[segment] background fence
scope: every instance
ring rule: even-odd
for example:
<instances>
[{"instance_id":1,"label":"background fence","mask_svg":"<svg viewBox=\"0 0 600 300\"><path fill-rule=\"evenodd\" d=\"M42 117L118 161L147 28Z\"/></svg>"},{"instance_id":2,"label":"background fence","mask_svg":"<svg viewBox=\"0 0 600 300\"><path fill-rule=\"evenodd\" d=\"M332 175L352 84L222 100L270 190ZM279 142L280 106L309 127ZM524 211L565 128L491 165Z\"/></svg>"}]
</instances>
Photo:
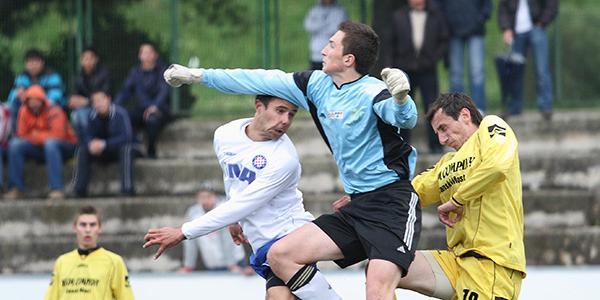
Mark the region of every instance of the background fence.
<instances>
[{"instance_id":1,"label":"background fence","mask_svg":"<svg viewBox=\"0 0 600 300\"><path fill-rule=\"evenodd\" d=\"M196 61L203 67L279 68L288 71L302 70L308 67L308 37L303 28L303 16L316 1L271 0L106 0L101 1L85 0L22 0L18 1L0 1L0 100L7 95L15 75L23 69L23 55L27 48L38 47L47 55L47 65L62 73L68 91L78 66L78 54L82 47L92 44L98 49L112 74L114 92L119 89L128 69L137 61L138 45L146 39L158 43L164 61L185 64ZM598 107L600 96L600 78L596 71L600 58L596 53L600 42L596 28L600 25L600 7L590 0L562 1L558 19L550 28L556 96L556 106L560 108L587 107ZM239 97L224 95L197 85L186 89L178 89L172 104L176 111L203 118L226 117L250 112L253 107L226 100ZM497 77L493 65L493 57L504 49L495 16L498 0L494 0L493 18L487 23L486 45L487 53L486 72L488 106L491 112L500 109L500 96ZM403 1L383 0L343 0L339 2L347 8L352 20L385 25L391 7L398 7ZM526 81L526 107L535 108L535 89L532 68L527 68ZM447 75L441 64L440 80L442 91L447 90Z\"/></svg>"}]
</instances>

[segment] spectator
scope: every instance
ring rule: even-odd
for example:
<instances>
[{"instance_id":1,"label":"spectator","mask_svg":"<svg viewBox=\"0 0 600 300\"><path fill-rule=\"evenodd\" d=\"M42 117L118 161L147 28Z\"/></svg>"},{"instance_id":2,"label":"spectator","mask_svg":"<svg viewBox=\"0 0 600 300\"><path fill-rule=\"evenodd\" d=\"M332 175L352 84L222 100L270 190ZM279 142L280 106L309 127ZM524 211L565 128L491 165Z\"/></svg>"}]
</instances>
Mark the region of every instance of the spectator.
<instances>
[{"instance_id":1,"label":"spectator","mask_svg":"<svg viewBox=\"0 0 600 300\"><path fill-rule=\"evenodd\" d=\"M126 266L121 256L102 247L98 246L98 238L102 231L102 219L94 206L84 206L79 209L73 222L73 230L77 239L77 249L61 255L55 262L50 283L43 300L76 299L100 299L133 300L133 295Z\"/></svg>"},{"instance_id":2,"label":"spectator","mask_svg":"<svg viewBox=\"0 0 600 300\"><path fill-rule=\"evenodd\" d=\"M10 111L5 105L0 103L0 192L4 192L4 164L6 157L6 152L11 129L10 128Z\"/></svg>"},{"instance_id":3,"label":"spectator","mask_svg":"<svg viewBox=\"0 0 600 300\"><path fill-rule=\"evenodd\" d=\"M91 110L90 97L91 92L97 90L109 91L110 85L110 75L107 68L100 64L99 56L96 50L92 47L86 47L82 52L80 58L81 69L79 73L74 79L74 84L73 91L69 99L68 106L71 111L71 121L79 140L82 141L88 124L89 114Z\"/></svg>"},{"instance_id":4,"label":"spectator","mask_svg":"<svg viewBox=\"0 0 600 300\"><path fill-rule=\"evenodd\" d=\"M147 157L154 159L157 157L156 141L161 128L166 124L170 117L169 98L170 88L167 83L163 80L162 74L166 69L166 65L160 60L156 46L150 42L143 42L140 47L138 56L140 63L131 68L121 90L114 100L116 104L124 106L125 102L133 96L136 100L134 107L128 112L135 129L142 127L145 128L147 143Z\"/></svg>"},{"instance_id":5,"label":"spectator","mask_svg":"<svg viewBox=\"0 0 600 300\"><path fill-rule=\"evenodd\" d=\"M537 105L543 119L548 121L552 119L553 105L553 86L549 64L549 46L546 28L554 19L558 12L559 0L500 0L498 7L498 22L503 34L503 41L512 47L512 51L525 57L528 47L532 47L532 53L535 64L537 99ZM523 107L523 80L516 85L515 95L508 102L504 116L507 117L521 114Z\"/></svg>"},{"instance_id":6,"label":"spectator","mask_svg":"<svg viewBox=\"0 0 600 300\"><path fill-rule=\"evenodd\" d=\"M73 179L74 193L76 197L86 197L90 174L90 166L92 161L96 161L104 163L108 162L119 161L121 181L121 194L127 196L131 196L135 195L134 186L134 153L133 146L134 142L133 131L131 127L131 122L125 109L112 103L111 97L104 91L98 90L91 92L92 110L89 116L89 125L84 136L84 139L80 141L80 146L77 152L77 164Z\"/></svg>"},{"instance_id":7,"label":"spectator","mask_svg":"<svg viewBox=\"0 0 600 300\"><path fill-rule=\"evenodd\" d=\"M386 39L386 43L389 47L388 56L384 58L386 65L404 70L408 75L412 89L409 94L414 99L416 90L419 89L425 109L436 99L439 92L439 86L437 70L437 63L445 56L448 43L448 33L445 18L435 5L429 5L429 0L408 0L408 6L402 8L394 13L391 25L392 29ZM428 145L430 153L442 153L442 148L432 128L427 125L428 139ZM405 140L410 143L410 130L402 130L401 133Z\"/></svg>"},{"instance_id":8,"label":"spectator","mask_svg":"<svg viewBox=\"0 0 600 300\"><path fill-rule=\"evenodd\" d=\"M328 43L330 38L337 30L339 24L348 19L348 15L346 10L344 7L337 3L337 0L318 0L316 5L311 8L304 19L304 27L310 36L309 55L310 53L310 68L313 70L320 70L322 67L322 58L321 51Z\"/></svg>"},{"instance_id":9,"label":"spectator","mask_svg":"<svg viewBox=\"0 0 600 300\"><path fill-rule=\"evenodd\" d=\"M77 140L74 132L67 119L66 114L60 107L51 104L41 86L33 85L26 90L24 96L24 104L19 110L16 136L10 140L8 152L9 174L9 184L12 188L4 195L5 199L17 199L23 197L24 185L24 163L26 158L33 158L39 161L45 161L50 191L48 197L53 200L64 199L63 182L63 161L74 156Z\"/></svg>"},{"instance_id":10,"label":"spectator","mask_svg":"<svg viewBox=\"0 0 600 300\"><path fill-rule=\"evenodd\" d=\"M467 51L469 83L471 95L479 110L483 112L486 110L485 83L485 47L484 43L485 25L491 14L492 8L492 4L491 0L438 0L447 19L450 31L450 40L448 53L450 74L450 91L455 92L462 92L465 90L463 82L464 80L465 50Z\"/></svg>"},{"instance_id":11,"label":"spectator","mask_svg":"<svg viewBox=\"0 0 600 300\"><path fill-rule=\"evenodd\" d=\"M25 90L35 84L40 85L44 90L50 103L61 107L65 107L63 84L61 76L49 68L45 64L45 59L43 55L38 49L33 48L26 51L24 59L25 63L25 70L17 75L12 88L8 95L7 104L11 111L11 129L13 134L17 131L17 116L22 103L25 99Z\"/></svg>"},{"instance_id":12,"label":"spectator","mask_svg":"<svg viewBox=\"0 0 600 300\"><path fill-rule=\"evenodd\" d=\"M200 252L205 269L211 271L223 271L228 270L235 273L242 273L249 275L254 273L253 269L246 263L246 257L244 247L233 244L228 228L224 228L200 237L196 239L183 241L183 267L178 270L182 273L187 273L196 269L196 264L199 251ZM196 196L196 204L189 207L186 213L186 222L196 219L210 211L224 201L212 187L203 187L198 192Z\"/></svg>"}]
</instances>

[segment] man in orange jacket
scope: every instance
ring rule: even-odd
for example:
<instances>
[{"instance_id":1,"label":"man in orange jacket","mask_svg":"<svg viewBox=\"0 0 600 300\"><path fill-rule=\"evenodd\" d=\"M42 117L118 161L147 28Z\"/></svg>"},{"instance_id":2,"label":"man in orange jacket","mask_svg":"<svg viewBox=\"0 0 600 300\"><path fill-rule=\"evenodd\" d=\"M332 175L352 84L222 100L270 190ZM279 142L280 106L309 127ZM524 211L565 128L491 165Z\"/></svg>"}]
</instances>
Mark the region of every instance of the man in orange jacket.
<instances>
[{"instance_id":1,"label":"man in orange jacket","mask_svg":"<svg viewBox=\"0 0 600 300\"><path fill-rule=\"evenodd\" d=\"M48 198L55 200L64 198L63 169L63 161L72 157L75 152L77 141L74 131L69 123L65 113L61 108L50 103L43 88L38 85L33 85L26 90L24 105L20 109L18 114L16 135L10 140L8 153L9 169L9 185L11 189L4 195L4 199L16 199L23 198L24 184L23 172L25 159L32 158L42 162L46 162L49 187L50 191Z\"/></svg>"}]
</instances>

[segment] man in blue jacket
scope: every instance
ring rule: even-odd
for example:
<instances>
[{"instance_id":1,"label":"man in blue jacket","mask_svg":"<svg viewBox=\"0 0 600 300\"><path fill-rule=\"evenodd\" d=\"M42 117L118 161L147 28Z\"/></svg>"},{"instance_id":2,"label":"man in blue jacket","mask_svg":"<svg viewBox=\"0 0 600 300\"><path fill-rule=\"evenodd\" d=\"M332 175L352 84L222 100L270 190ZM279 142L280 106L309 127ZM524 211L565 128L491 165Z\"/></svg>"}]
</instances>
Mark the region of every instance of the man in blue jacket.
<instances>
[{"instance_id":1,"label":"man in blue jacket","mask_svg":"<svg viewBox=\"0 0 600 300\"><path fill-rule=\"evenodd\" d=\"M450 31L450 39L448 52L450 83L450 90L454 92L465 92L464 77L465 59L468 59L468 73L470 93L478 109L482 112L486 110L485 85L485 43L484 39L485 31L485 23L490 18L492 10L492 0L438 0L442 10L447 19Z\"/></svg>"},{"instance_id":2,"label":"man in blue jacket","mask_svg":"<svg viewBox=\"0 0 600 300\"><path fill-rule=\"evenodd\" d=\"M62 79L58 73L45 66L45 58L40 50L33 48L26 51L24 58L25 65L25 69L15 77L13 86L7 98L6 102L11 112L11 129L12 133L16 133L16 123L17 115L22 103L25 99L25 90L34 84L40 85L43 88L50 103L65 108L64 89Z\"/></svg>"},{"instance_id":3,"label":"man in blue jacket","mask_svg":"<svg viewBox=\"0 0 600 300\"><path fill-rule=\"evenodd\" d=\"M157 157L156 144L158 135L163 126L167 123L170 117L169 100L170 88L163 79L162 74L166 70L166 66L159 58L158 50L154 44L150 42L143 42L140 47L138 56L140 63L132 67L126 79L120 92L115 98L114 102L119 105L125 106L125 102L131 98L135 98L135 103L129 111L130 118L136 128L140 127L145 129L147 144L147 157L153 159Z\"/></svg>"},{"instance_id":4,"label":"man in blue jacket","mask_svg":"<svg viewBox=\"0 0 600 300\"><path fill-rule=\"evenodd\" d=\"M98 90L91 93L92 110L89 116L89 125L86 132L84 140L80 141L80 145L77 154L77 165L73 180L74 190L75 197L86 197L90 174L90 166L92 161L98 161L102 163L119 161L121 177L121 195L132 196L135 194L134 185L134 154L133 150L134 142L133 133L130 120L125 109L112 103L110 95L108 95L106 91Z\"/></svg>"}]
</instances>

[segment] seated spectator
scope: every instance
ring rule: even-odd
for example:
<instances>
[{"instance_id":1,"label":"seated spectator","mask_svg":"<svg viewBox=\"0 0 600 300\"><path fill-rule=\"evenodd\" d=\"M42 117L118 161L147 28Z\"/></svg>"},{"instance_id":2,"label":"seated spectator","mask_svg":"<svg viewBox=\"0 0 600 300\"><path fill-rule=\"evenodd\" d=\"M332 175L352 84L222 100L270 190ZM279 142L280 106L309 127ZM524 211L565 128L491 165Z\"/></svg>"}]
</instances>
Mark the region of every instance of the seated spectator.
<instances>
[{"instance_id":1,"label":"seated spectator","mask_svg":"<svg viewBox=\"0 0 600 300\"><path fill-rule=\"evenodd\" d=\"M24 186L24 164L26 158L32 158L38 161L46 163L48 181L50 189L49 198L55 200L64 198L63 183L63 161L74 156L77 140L74 132L67 119L66 114L60 107L51 104L41 86L33 85L25 91L23 105L20 109L17 120L18 124L16 134L9 142L8 152L9 176L9 184L12 188L4 195L4 199L16 199L23 198Z\"/></svg>"},{"instance_id":2,"label":"seated spectator","mask_svg":"<svg viewBox=\"0 0 600 300\"><path fill-rule=\"evenodd\" d=\"M119 161L120 166L121 184L121 195L134 196L134 166L133 133L130 120L125 109L112 103L112 98L104 91L98 90L91 93L91 98L92 110L89 116L89 123L86 132L77 152L77 164L73 179L74 193L76 197L86 197L90 174L90 167L92 160L103 163L110 162Z\"/></svg>"},{"instance_id":3,"label":"seated spectator","mask_svg":"<svg viewBox=\"0 0 600 300\"><path fill-rule=\"evenodd\" d=\"M61 76L56 72L45 66L45 59L42 53L37 49L32 48L27 50L24 58L25 64L25 70L17 75L12 88L7 99L7 104L11 111L11 129L13 134L16 132L17 116L22 103L25 99L25 90L34 84L41 86L44 90L47 98L51 104L61 107L65 107L64 98L64 90Z\"/></svg>"},{"instance_id":4,"label":"seated spectator","mask_svg":"<svg viewBox=\"0 0 600 300\"><path fill-rule=\"evenodd\" d=\"M74 79L74 84L73 91L69 99L68 106L71 111L71 122L80 141L82 140L88 123L89 115L91 110L90 101L90 95L92 91L98 90L109 91L110 85L110 75L107 68L100 64L99 55L93 47L86 47L82 52L80 58L81 70Z\"/></svg>"},{"instance_id":5,"label":"seated spectator","mask_svg":"<svg viewBox=\"0 0 600 300\"><path fill-rule=\"evenodd\" d=\"M135 97L135 103L129 111L130 118L135 129L144 127L147 141L147 157L153 159L157 157L156 141L159 133L162 128L168 121L170 117L169 99L170 93L170 88L163 78L163 73L166 69L166 65L160 60L156 46L150 42L143 42L140 47L138 56L140 63L131 68L120 92L115 98L115 104L126 107L125 102Z\"/></svg>"},{"instance_id":6,"label":"seated spectator","mask_svg":"<svg viewBox=\"0 0 600 300\"><path fill-rule=\"evenodd\" d=\"M242 273L246 275L252 275L255 271L246 263L245 252L243 246L238 246L234 244L227 228L223 228L210 234L191 240L183 240L183 266L179 270L180 273L188 273L194 271L196 267L198 252L200 252L203 264L206 270L215 271L228 271L236 273ZM206 186L200 189L196 196L196 204L189 207L186 213L186 221L190 221L203 215L225 201L216 192L212 187Z\"/></svg>"},{"instance_id":7,"label":"seated spectator","mask_svg":"<svg viewBox=\"0 0 600 300\"><path fill-rule=\"evenodd\" d=\"M10 128L10 112L8 108L4 105L0 103L0 191L4 193L4 163L6 159L6 152L11 129Z\"/></svg>"}]
</instances>

